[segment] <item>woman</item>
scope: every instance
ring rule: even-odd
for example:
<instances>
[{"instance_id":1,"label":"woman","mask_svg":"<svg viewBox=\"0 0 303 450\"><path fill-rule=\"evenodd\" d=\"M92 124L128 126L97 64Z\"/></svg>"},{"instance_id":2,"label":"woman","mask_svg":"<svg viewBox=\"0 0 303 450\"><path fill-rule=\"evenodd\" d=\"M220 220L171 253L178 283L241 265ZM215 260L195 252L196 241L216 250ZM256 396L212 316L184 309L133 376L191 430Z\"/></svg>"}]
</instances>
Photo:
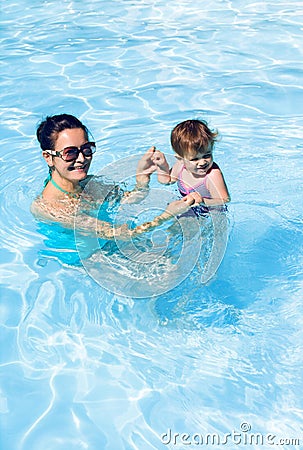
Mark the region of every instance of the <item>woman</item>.
<instances>
[{"instance_id":1,"label":"woman","mask_svg":"<svg viewBox=\"0 0 303 450\"><path fill-rule=\"evenodd\" d=\"M169 204L164 212L152 220L131 230L126 224L115 227L109 222L98 220L86 214L83 210L79 211L80 198L83 206L83 197L87 199L87 206L97 200L93 195L93 191L88 184L88 189L83 190L91 178L87 175L96 147L95 143L89 140L89 130L75 117L68 114L62 114L47 117L37 128L37 137L45 160L49 167L49 175L46 180L44 189L39 197L35 199L31 207L32 213L37 217L58 222L67 227L75 227L75 218L77 214L77 227L86 230L96 231L100 237L111 239L116 238L125 239L151 229L172 218L173 215L182 213L195 203L194 199L190 196L185 197L181 200L175 201Z\"/></svg>"}]
</instances>

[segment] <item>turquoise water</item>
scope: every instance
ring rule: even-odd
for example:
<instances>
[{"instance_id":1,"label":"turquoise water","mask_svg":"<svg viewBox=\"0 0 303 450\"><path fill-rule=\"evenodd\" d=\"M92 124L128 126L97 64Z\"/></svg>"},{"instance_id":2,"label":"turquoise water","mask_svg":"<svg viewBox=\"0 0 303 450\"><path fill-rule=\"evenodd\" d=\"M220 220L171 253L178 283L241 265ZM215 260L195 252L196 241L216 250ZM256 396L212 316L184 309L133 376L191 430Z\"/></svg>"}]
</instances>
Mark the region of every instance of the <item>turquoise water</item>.
<instances>
[{"instance_id":1,"label":"turquoise water","mask_svg":"<svg viewBox=\"0 0 303 450\"><path fill-rule=\"evenodd\" d=\"M300 2L268 1L211 1L204 5L195 1L78 1L14 2L10 0L2 3L1 135L1 384L0 388L1 450L95 450L203 448L201 437L211 434L218 440L210 448L299 448L303 441L302 414L303 311L302 300L302 141L303 120L302 57L302 10ZM89 128L99 145L90 172L96 174L108 165L143 151L153 144L170 154L169 132L177 122L190 118L203 118L220 131L223 139L216 145L215 160L222 168L233 199L229 207L230 233L223 260L214 276L204 285L197 281L197 267L176 287L157 296L141 298L118 295L107 290L84 270L71 232L36 222L29 212L30 203L41 190L47 171L35 139L35 127L44 116L62 112L78 115ZM223 436L234 431L241 435L236 438L225 446ZM86 246L89 257L96 243ZM265 437L257 443L254 433Z\"/></svg>"}]
</instances>

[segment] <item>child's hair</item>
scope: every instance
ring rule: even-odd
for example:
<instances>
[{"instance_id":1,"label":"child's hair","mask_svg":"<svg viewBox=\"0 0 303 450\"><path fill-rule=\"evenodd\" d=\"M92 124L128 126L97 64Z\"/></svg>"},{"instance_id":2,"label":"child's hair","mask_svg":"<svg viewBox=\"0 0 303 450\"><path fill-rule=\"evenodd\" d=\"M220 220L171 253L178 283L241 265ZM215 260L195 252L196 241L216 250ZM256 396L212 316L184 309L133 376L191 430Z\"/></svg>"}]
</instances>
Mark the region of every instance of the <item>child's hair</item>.
<instances>
[{"instance_id":1,"label":"child's hair","mask_svg":"<svg viewBox=\"0 0 303 450\"><path fill-rule=\"evenodd\" d=\"M70 129L79 128L83 130L87 139L89 132L85 125L83 125L81 121L72 115L66 114L57 115L49 116L39 124L36 135L39 142L42 150L54 150L55 144L58 134L62 131L66 129Z\"/></svg>"},{"instance_id":2,"label":"child's hair","mask_svg":"<svg viewBox=\"0 0 303 450\"><path fill-rule=\"evenodd\" d=\"M175 126L171 133L171 144L174 150L179 156L184 157L184 155L189 155L207 151L212 150L218 136L218 132L210 130L206 122L201 120L187 120L182 122Z\"/></svg>"}]
</instances>

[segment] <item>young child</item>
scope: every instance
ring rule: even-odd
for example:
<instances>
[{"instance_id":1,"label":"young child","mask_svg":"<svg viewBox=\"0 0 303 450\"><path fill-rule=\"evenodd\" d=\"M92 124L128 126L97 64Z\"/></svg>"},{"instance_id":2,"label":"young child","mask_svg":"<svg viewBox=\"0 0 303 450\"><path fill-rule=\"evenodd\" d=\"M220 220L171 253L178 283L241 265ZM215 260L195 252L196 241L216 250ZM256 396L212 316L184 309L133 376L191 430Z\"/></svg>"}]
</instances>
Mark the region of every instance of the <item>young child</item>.
<instances>
[{"instance_id":1,"label":"young child","mask_svg":"<svg viewBox=\"0 0 303 450\"><path fill-rule=\"evenodd\" d=\"M199 120L187 120L177 125L172 131L171 136L171 145L176 154L177 161L171 169L163 153L151 147L145 155L141 159L138 165L137 172L137 186L148 186L150 176L152 172L157 172L159 182L164 184L177 183L180 194L184 197L190 194L195 200L194 207L191 209L198 215L209 212L210 209L224 209L225 203L229 202L230 198L226 184L222 173L219 167L213 160L213 150L218 134L210 130L206 122Z\"/></svg>"}]
</instances>

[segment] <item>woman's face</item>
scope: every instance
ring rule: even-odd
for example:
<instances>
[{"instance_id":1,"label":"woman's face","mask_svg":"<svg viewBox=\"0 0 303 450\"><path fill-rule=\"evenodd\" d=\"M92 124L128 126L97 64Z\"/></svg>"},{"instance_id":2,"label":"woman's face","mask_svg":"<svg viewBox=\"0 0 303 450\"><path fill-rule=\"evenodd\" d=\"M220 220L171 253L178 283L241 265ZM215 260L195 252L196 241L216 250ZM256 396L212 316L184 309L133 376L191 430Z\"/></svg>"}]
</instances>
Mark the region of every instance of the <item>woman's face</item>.
<instances>
[{"instance_id":1,"label":"woman's face","mask_svg":"<svg viewBox=\"0 0 303 450\"><path fill-rule=\"evenodd\" d=\"M91 163L92 157L85 157L81 151L76 160L68 162L57 156L44 155L49 165L54 167L53 176L56 172L60 177L65 179L74 183L85 179ZM54 150L59 152L68 147L74 146L79 148L88 141L86 134L81 128L77 128L73 129L65 129L58 134L55 144Z\"/></svg>"}]
</instances>

